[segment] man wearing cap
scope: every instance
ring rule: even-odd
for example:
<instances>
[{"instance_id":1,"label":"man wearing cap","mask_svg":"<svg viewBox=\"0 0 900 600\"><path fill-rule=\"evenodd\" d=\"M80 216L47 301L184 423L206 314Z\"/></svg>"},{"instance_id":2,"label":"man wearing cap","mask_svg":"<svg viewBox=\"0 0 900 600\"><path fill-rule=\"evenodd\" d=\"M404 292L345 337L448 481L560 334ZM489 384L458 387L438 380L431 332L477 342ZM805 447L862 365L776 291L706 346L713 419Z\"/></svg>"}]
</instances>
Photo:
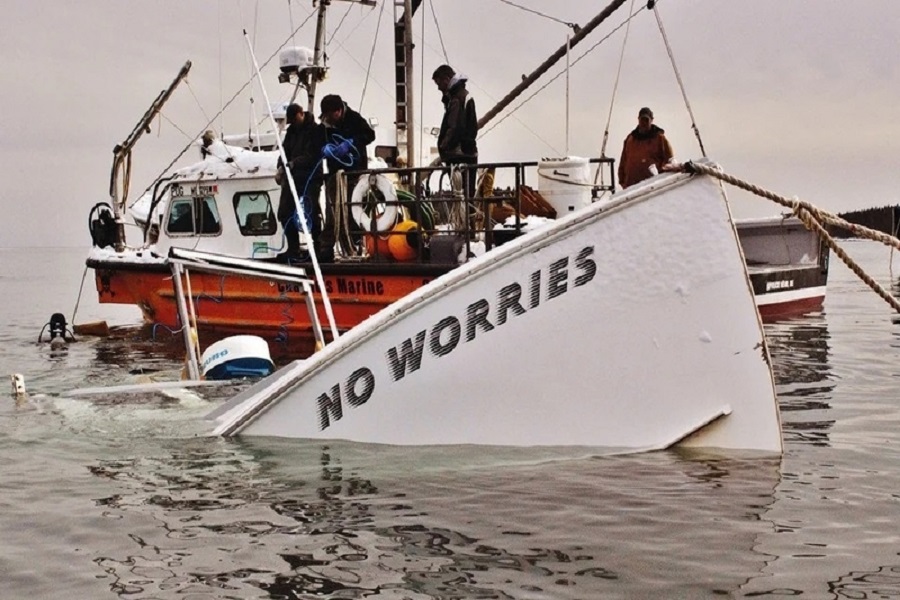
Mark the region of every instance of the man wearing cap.
<instances>
[{"instance_id":1,"label":"man wearing cap","mask_svg":"<svg viewBox=\"0 0 900 600\"><path fill-rule=\"evenodd\" d=\"M478 130L478 120L474 100L466 89L467 76L456 72L450 65L442 64L433 72L432 79L442 95L444 112L438 137L438 150L443 164L476 164L478 160L478 152L476 139ZM476 179L474 170L465 170L466 189L469 197L474 197Z\"/></svg>"},{"instance_id":2,"label":"man wearing cap","mask_svg":"<svg viewBox=\"0 0 900 600\"><path fill-rule=\"evenodd\" d=\"M290 104L286 110L286 122L289 124L282 143L288 163L287 170L293 178L298 195L302 200L305 216L314 242L317 246L321 231L322 218L319 200L323 177L321 162L322 149L325 143L325 129L320 125L315 123L313 116L297 104ZM283 225L287 243L285 258L295 257L300 254L299 232L298 225L293 217L296 212L294 201L289 185L284 180L277 215L278 219ZM283 166L279 157L279 167Z\"/></svg>"},{"instance_id":3,"label":"man wearing cap","mask_svg":"<svg viewBox=\"0 0 900 600\"><path fill-rule=\"evenodd\" d=\"M368 169L367 146L375 140L375 132L366 120L356 111L348 107L340 96L332 94L323 97L320 104L322 124L326 127L327 143L325 154L327 164L325 222L321 236L322 262L333 260L333 250L335 241L334 228L334 203L337 181L336 173L343 169L347 174L347 183L348 197L351 193L360 177L353 172ZM353 238L359 237L360 228L348 214L343 219L355 234ZM350 213L345 203L344 211Z\"/></svg>"},{"instance_id":4,"label":"man wearing cap","mask_svg":"<svg viewBox=\"0 0 900 600\"><path fill-rule=\"evenodd\" d=\"M664 130L653 124L653 113L650 108L642 107L638 115L638 125L625 139L618 169L619 184L623 188L633 185L648 178L662 170L663 166L673 158L673 152L670 144L665 135Z\"/></svg>"}]
</instances>

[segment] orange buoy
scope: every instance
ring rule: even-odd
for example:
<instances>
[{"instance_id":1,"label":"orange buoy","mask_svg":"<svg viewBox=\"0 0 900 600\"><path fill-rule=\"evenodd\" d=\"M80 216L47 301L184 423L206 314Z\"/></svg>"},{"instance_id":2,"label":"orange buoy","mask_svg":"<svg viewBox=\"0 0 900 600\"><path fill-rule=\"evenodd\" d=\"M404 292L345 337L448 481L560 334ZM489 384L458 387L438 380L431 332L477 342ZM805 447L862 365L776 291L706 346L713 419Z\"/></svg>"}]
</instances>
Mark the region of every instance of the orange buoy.
<instances>
[{"instance_id":1,"label":"orange buoy","mask_svg":"<svg viewBox=\"0 0 900 600\"><path fill-rule=\"evenodd\" d=\"M381 235L366 233L364 236L364 240L366 251L369 256L376 257L379 259L389 259L392 253L389 244L390 235Z\"/></svg>"},{"instance_id":2,"label":"orange buoy","mask_svg":"<svg viewBox=\"0 0 900 600\"><path fill-rule=\"evenodd\" d=\"M417 255L418 249L419 228L417 222L410 220L405 220L394 226L389 236L388 243L391 255L398 261L409 261L415 259Z\"/></svg>"}]
</instances>

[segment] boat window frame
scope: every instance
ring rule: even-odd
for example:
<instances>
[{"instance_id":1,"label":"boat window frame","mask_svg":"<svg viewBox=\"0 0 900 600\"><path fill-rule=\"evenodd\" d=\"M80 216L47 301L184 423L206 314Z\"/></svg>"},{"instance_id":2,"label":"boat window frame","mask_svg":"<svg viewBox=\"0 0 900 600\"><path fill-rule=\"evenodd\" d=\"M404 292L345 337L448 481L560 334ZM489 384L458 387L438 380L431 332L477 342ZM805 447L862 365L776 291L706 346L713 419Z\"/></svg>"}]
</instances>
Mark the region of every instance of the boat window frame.
<instances>
[{"instance_id":1,"label":"boat window frame","mask_svg":"<svg viewBox=\"0 0 900 600\"><path fill-rule=\"evenodd\" d=\"M223 229L222 216L219 210L215 194L193 194L173 196L166 211L165 222L165 230L167 235L172 238L201 237L217 237L222 235ZM173 221L172 217L174 206L183 203L187 200L191 200L191 231L172 230L171 226ZM198 225L203 220L197 218L198 214L202 214L202 204L208 206L217 226L216 231L198 231Z\"/></svg>"},{"instance_id":2,"label":"boat window frame","mask_svg":"<svg viewBox=\"0 0 900 600\"><path fill-rule=\"evenodd\" d=\"M278 233L278 221L271 197L268 190L242 190L234 193L232 197L232 205L236 223L242 236L247 237L269 237ZM261 196L265 197L267 209L267 222L269 223L266 229L250 229L248 225L242 224L238 209L241 199L253 196ZM263 214L256 211L256 213L248 213L247 218L251 214Z\"/></svg>"}]
</instances>

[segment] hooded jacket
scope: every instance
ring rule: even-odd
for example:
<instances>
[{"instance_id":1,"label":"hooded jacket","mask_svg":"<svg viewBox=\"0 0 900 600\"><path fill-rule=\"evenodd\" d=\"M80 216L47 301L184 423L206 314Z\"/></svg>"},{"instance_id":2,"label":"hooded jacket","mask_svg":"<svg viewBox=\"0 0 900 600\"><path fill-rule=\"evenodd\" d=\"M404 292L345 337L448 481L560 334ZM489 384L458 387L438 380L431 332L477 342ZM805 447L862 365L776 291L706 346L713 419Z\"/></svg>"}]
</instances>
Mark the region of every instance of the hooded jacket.
<instances>
[{"instance_id":1,"label":"hooded jacket","mask_svg":"<svg viewBox=\"0 0 900 600\"><path fill-rule=\"evenodd\" d=\"M624 142L622 153L618 168L619 185L623 188L633 185L652 176L650 169L651 165L655 165L657 170L661 170L666 163L673 158L673 152L670 144L664 134L664 130L652 124L648 131L642 133L637 127L627 136Z\"/></svg>"},{"instance_id":2,"label":"hooded jacket","mask_svg":"<svg viewBox=\"0 0 900 600\"><path fill-rule=\"evenodd\" d=\"M445 109L438 138L438 148L441 159L446 163L461 162L477 162L478 153L476 139L478 129L476 111L474 101L468 93L466 86L467 77L457 74L451 81L448 89L444 94L442 99Z\"/></svg>"}]
</instances>

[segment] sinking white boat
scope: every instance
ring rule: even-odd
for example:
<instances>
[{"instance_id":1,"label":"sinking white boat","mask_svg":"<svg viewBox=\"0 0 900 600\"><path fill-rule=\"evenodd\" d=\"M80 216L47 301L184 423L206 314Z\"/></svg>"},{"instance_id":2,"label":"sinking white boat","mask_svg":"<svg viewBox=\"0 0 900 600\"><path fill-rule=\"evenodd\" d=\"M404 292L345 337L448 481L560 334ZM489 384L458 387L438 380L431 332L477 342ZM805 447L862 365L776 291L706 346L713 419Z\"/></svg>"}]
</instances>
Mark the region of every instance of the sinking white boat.
<instances>
[{"instance_id":1,"label":"sinking white boat","mask_svg":"<svg viewBox=\"0 0 900 600\"><path fill-rule=\"evenodd\" d=\"M782 452L781 428L769 356L727 199L719 183L705 175L665 174L628 189L605 204L593 204L497 248L449 272L374 315L305 361L292 363L241 394L211 414L217 435L333 439L401 445L477 444L511 446L583 446L642 450L666 448L675 445Z\"/></svg>"}]
</instances>

